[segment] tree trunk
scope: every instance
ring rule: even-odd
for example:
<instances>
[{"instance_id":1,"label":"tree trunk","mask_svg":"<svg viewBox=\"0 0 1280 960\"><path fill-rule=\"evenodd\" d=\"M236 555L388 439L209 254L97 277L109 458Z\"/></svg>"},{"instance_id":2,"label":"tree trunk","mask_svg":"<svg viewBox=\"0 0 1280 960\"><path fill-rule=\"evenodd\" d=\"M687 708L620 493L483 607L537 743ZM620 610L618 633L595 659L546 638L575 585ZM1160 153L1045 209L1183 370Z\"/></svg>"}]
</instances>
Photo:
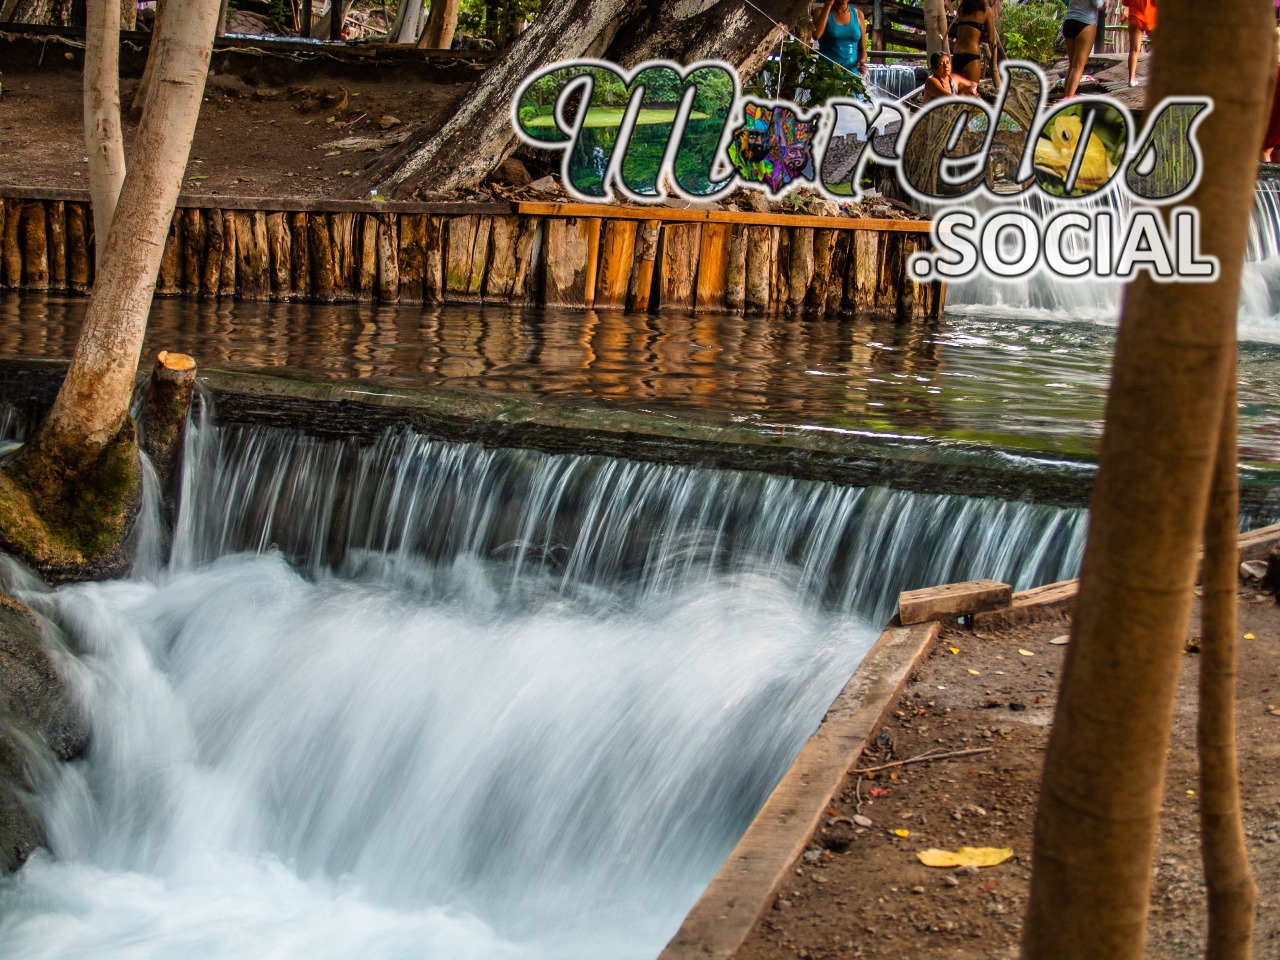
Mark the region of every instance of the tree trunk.
<instances>
[{"instance_id":1,"label":"tree trunk","mask_svg":"<svg viewBox=\"0 0 1280 960\"><path fill-rule=\"evenodd\" d=\"M416 44L423 27L422 20L423 8L422 0L402 0L397 10L397 14L389 33L390 42L401 44Z\"/></svg>"},{"instance_id":2,"label":"tree trunk","mask_svg":"<svg viewBox=\"0 0 1280 960\"><path fill-rule=\"evenodd\" d=\"M147 59L144 66L144 72L135 90L130 105L130 115L136 118L140 117L151 81L157 46L156 41L161 32L168 0L157 0L155 12L155 18L149 42Z\"/></svg>"},{"instance_id":3,"label":"tree trunk","mask_svg":"<svg viewBox=\"0 0 1280 960\"><path fill-rule=\"evenodd\" d=\"M11 10L11 21L17 23L51 25L56 26L73 26L73 0L18 0Z\"/></svg>"},{"instance_id":4,"label":"tree trunk","mask_svg":"<svg viewBox=\"0 0 1280 960\"><path fill-rule=\"evenodd\" d=\"M128 172L109 234L99 241L106 247L77 345L62 388L34 440L25 446L17 464L23 475L32 480L81 472L96 460L116 436L126 418L160 260L173 215L199 111L218 14L217 0L172 4L155 38L155 80L147 97L135 151L136 160Z\"/></svg>"},{"instance_id":5,"label":"tree trunk","mask_svg":"<svg viewBox=\"0 0 1280 960\"><path fill-rule=\"evenodd\" d=\"M89 160L89 181L95 236L104 239L108 236L115 208L125 176L125 162L120 115L118 56L119 51L120 9L118 0L88 0L83 90L86 149ZM96 265L100 273L106 244L100 242L96 247Z\"/></svg>"},{"instance_id":6,"label":"tree trunk","mask_svg":"<svg viewBox=\"0 0 1280 960\"><path fill-rule=\"evenodd\" d=\"M419 49L450 49L456 31L459 8L459 0L432 0L426 25L418 44Z\"/></svg>"},{"instance_id":7,"label":"tree trunk","mask_svg":"<svg viewBox=\"0 0 1280 960\"><path fill-rule=\"evenodd\" d=\"M534 71L558 61L598 56L628 68L645 60L664 58L687 64L714 57L735 64L746 74L755 69L778 41L777 23L795 22L808 9L805 0L764 0L751 6L735 0L690 4L681 0L658 0L647 7L632 0L565 0L547 4L533 26L521 33L502 58L484 74L445 125L424 143L410 144L392 156L374 173L374 184L383 196L435 195L476 187L513 151L519 141L510 122L509 105L522 82Z\"/></svg>"},{"instance_id":8,"label":"tree trunk","mask_svg":"<svg viewBox=\"0 0 1280 960\"><path fill-rule=\"evenodd\" d=\"M1204 539L1202 626L1197 738L1200 764L1200 805L1201 843L1208 900L1208 933L1205 960L1251 960L1257 891L1249 866L1240 805L1235 716L1236 701L1238 521L1237 410L1233 352L1232 377L1228 386Z\"/></svg>"},{"instance_id":9,"label":"tree trunk","mask_svg":"<svg viewBox=\"0 0 1280 960\"><path fill-rule=\"evenodd\" d=\"M923 0L926 38L926 49L929 54L936 52L949 53L949 47L946 11L944 0Z\"/></svg>"},{"instance_id":10,"label":"tree trunk","mask_svg":"<svg viewBox=\"0 0 1280 960\"><path fill-rule=\"evenodd\" d=\"M1027 960L1124 960L1143 957L1151 870L1177 682L1233 350L1241 268L1253 196L1256 151L1270 104L1263 101L1268 74L1274 72L1274 43L1268 0L1244 0L1216 7L1214 18L1204 19L1195 0L1166 0L1162 7L1161 56L1155 66L1150 103L1174 95L1219 96L1199 135L1206 175L1189 201L1201 212L1204 250L1220 260L1220 278L1207 284L1160 284L1143 277L1129 286L1117 341L1076 615L1044 771L1033 852L1034 870L1022 951ZM1191 58L1234 64L1233 97L1223 98L1215 77L1178 68Z\"/></svg>"},{"instance_id":11,"label":"tree trunk","mask_svg":"<svg viewBox=\"0 0 1280 960\"><path fill-rule=\"evenodd\" d=\"M349 10L351 0L332 0L330 11L329 32L328 38L332 41L341 41L343 37L343 31L347 14Z\"/></svg>"},{"instance_id":12,"label":"tree trunk","mask_svg":"<svg viewBox=\"0 0 1280 960\"><path fill-rule=\"evenodd\" d=\"M137 24L137 16L138 10L136 0L119 0L120 4L120 29L124 31L135 31Z\"/></svg>"},{"instance_id":13,"label":"tree trunk","mask_svg":"<svg viewBox=\"0 0 1280 960\"><path fill-rule=\"evenodd\" d=\"M226 30L226 26L229 10L229 0L220 0L215 32L215 36L223 36Z\"/></svg>"}]
</instances>

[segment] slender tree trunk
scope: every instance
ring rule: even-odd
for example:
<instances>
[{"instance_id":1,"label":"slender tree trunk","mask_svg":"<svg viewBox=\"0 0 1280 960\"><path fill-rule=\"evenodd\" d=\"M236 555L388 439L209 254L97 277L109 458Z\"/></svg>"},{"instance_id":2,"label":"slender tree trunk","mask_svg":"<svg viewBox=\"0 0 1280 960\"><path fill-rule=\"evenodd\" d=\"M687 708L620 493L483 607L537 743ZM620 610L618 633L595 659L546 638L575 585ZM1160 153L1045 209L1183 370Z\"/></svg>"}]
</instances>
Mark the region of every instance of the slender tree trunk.
<instances>
[{"instance_id":1,"label":"slender tree trunk","mask_svg":"<svg viewBox=\"0 0 1280 960\"><path fill-rule=\"evenodd\" d=\"M333 41L339 41L343 39L343 30L350 5L350 0L332 0L330 11L329 32L329 39Z\"/></svg>"},{"instance_id":2,"label":"slender tree trunk","mask_svg":"<svg viewBox=\"0 0 1280 960\"><path fill-rule=\"evenodd\" d=\"M120 29L124 31L132 31L136 29L138 8L136 0L119 0L120 4Z\"/></svg>"},{"instance_id":3,"label":"slender tree trunk","mask_svg":"<svg viewBox=\"0 0 1280 960\"><path fill-rule=\"evenodd\" d=\"M1247 856L1240 804L1235 715L1236 705L1238 518L1237 401L1234 376L1228 387L1204 538L1203 585L1198 727L1197 734L1200 764L1201 841L1208 901L1208 932L1206 960L1251 960L1257 893Z\"/></svg>"},{"instance_id":4,"label":"slender tree trunk","mask_svg":"<svg viewBox=\"0 0 1280 960\"><path fill-rule=\"evenodd\" d=\"M422 0L403 0L398 7L397 14L389 34L390 42L401 44L416 44L423 27L422 19L423 9Z\"/></svg>"},{"instance_id":5,"label":"slender tree trunk","mask_svg":"<svg viewBox=\"0 0 1280 960\"><path fill-rule=\"evenodd\" d=\"M156 58L157 40L161 33L166 10L169 0L157 0L154 22L149 43L147 59L144 66L144 72L135 90L130 105L130 115L136 118L141 115L143 107L151 81L154 63Z\"/></svg>"},{"instance_id":6,"label":"slender tree trunk","mask_svg":"<svg viewBox=\"0 0 1280 960\"><path fill-rule=\"evenodd\" d=\"M1073 633L1045 765L1033 854L1033 878L1022 952L1026 960L1125 960L1143 957L1151 864L1156 836L1175 693L1234 342L1240 276L1252 203L1257 149L1269 105L1263 99L1268 74L1274 70L1274 41L1268 0L1242 0L1218 6L1208 19L1194 0L1164 0L1161 43L1150 103L1174 94L1216 97L1216 106L1200 129L1205 175L1190 202L1201 212L1204 250L1220 259L1221 277L1212 284L1157 284L1141 278L1128 289L1117 341ZM1216 77L1178 67L1193 59L1234 64L1231 95L1225 97Z\"/></svg>"},{"instance_id":7,"label":"slender tree trunk","mask_svg":"<svg viewBox=\"0 0 1280 960\"><path fill-rule=\"evenodd\" d=\"M125 175L125 160L121 125L118 63L120 20L119 0L87 0L87 19L83 98L86 146L89 162L89 179L96 243L96 267L101 272L106 240Z\"/></svg>"},{"instance_id":8,"label":"slender tree trunk","mask_svg":"<svg viewBox=\"0 0 1280 960\"><path fill-rule=\"evenodd\" d=\"M229 0L220 0L216 26L215 36L223 36L225 33L229 10Z\"/></svg>"},{"instance_id":9,"label":"slender tree trunk","mask_svg":"<svg viewBox=\"0 0 1280 960\"><path fill-rule=\"evenodd\" d=\"M459 0L432 0L426 25L418 44L419 48L430 49L450 49L456 31L459 8Z\"/></svg>"},{"instance_id":10,"label":"slender tree trunk","mask_svg":"<svg viewBox=\"0 0 1280 960\"><path fill-rule=\"evenodd\" d=\"M936 52L949 53L949 46L947 25L946 10L943 0L923 0L926 38L926 49L929 54Z\"/></svg>"},{"instance_id":11,"label":"slender tree trunk","mask_svg":"<svg viewBox=\"0 0 1280 960\"><path fill-rule=\"evenodd\" d=\"M124 184L83 325L63 386L35 438L24 447L16 468L30 481L86 469L113 440L126 418L161 257L178 196L198 115L218 16L217 0L193 0L169 5L163 25L154 38L155 82L149 90L135 148L135 158Z\"/></svg>"},{"instance_id":12,"label":"slender tree trunk","mask_svg":"<svg viewBox=\"0 0 1280 960\"><path fill-rule=\"evenodd\" d=\"M547 4L533 25L523 32L461 102L450 120L424 143L409 145L389 157L374 175L373 183L382 195L435 195L475 187L512 152L519 141L510 123L509 106L519 86L531 72L558 61L584 57L602 57L626 67L655 58L687 63L709 58L725 59L747 73L757 67L770 49L776 49L779 34L777 24L795 22L808 9L805 0L761 0L748 5L739 0L703 0L695 4L677 0L660 0L644 6L633 0L564 0Z\"/></svg>"}]
</instances>

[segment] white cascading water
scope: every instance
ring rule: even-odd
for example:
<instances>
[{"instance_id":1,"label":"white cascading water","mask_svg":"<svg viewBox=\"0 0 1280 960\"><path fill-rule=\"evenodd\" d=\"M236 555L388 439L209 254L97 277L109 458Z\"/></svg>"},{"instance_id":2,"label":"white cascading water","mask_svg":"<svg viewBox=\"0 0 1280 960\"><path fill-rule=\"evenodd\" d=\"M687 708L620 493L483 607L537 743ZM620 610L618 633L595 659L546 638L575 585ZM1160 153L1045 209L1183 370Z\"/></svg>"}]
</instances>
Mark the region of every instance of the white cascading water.
<instances>
[{"instance_id":1,"label":"white cascading water","mask_svg":"<svg viewBox=\"0 0 1280 960\"><path fill-rule=\"evenodd\" d=\"M88 759L59 768L44 814L56 858L38 853L17 877L0 882L0 951L19 958L397 958L575 960L656 956L872 641L877 629L855 610L883 613L885 598L903 586L980 574L1036 582L1073 573L1082 541L1083 511L840 488L784 478L450 445L396 432L365 448L267 429L201 425L189 431L184 492L169 566L161 568L155 538L132 580L46 590L10 571L8 587L63 628L74 651L64 665L92 720Z\"/></svg>"},{"instance_id":2,"label":"white cascading water","mask_svg":"<svg viewBox=\"0 0 1280 960\"><path fill-rule=\"evenodd\" d=\"M1113 280L1088 277L1069 282L1037 274L1027 281L972 280L948 285L947 312L986 317L1024 318L1064 318L1113 323L1119 315L1123 285ZM1242 340L1280 343L1280 181L1262 181L1257 184L1239 311L1239 335ZM1115 210L1120 223L1127 212L1128 202L1110 193L1102 198L1075 204L1075 208L1087 211L1097 207ZM1036 193L1019 199L1019 206L1040 216L1049 202ZM1068 233L1069 253L1084 253L1084 239Z\"/></svg>"}]
</instances>

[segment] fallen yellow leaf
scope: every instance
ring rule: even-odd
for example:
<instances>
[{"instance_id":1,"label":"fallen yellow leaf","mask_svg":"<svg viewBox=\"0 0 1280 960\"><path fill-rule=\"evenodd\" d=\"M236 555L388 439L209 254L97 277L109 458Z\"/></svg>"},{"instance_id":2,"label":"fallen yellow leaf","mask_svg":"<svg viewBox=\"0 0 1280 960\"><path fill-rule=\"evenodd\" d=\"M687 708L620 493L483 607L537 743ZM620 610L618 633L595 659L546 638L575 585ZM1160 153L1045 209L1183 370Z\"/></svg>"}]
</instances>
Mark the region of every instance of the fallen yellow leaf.
<instances>
[{"instance_id":1,"label":"fallen yellow leaf","mask_svg":"<svg viewBox=\"0 0 1280 960\"><path fill-rule=\"evenodd\" d=\"M1243 634L1243 638L1247 640L1251 640L1255 639L1255 635L1252 632Z\"/></svg>"},{"instance_id":2,"label":"fallen yellow leaf","mask_svg":"<svg viewBox=\"0 0 1280 960\"><path fill-rule=\"evenodd\" d=\"M967 668L967 673L977 676L981 675L979 671L971 668Z\"/></svg>"},{"instance_id":3,"label":"fallen yellow leaf","mask_svg":"<svg viewBox=\"0 0 1280 960\"><path fill-rule=\"evenodd\" d=\"M896 829L891 832L896 836L902 838L906 838L910 836L910 831L906 829Z\"/></svg>"},{"instance_id":4,"label":"fallen yellow leaf","mask_svg":"<svg viewBox=\"0 0 1280 960\"><path fill-rule=\"evenodd\" d=\"M985 867L997 865L1010 858L1013 854L1012 848L983 848L962 847L954 851L947 851L931 848L917 853L918 859L927 866L936 867L960 867L964 866Z\"/></svg>"},{"instance_id":5,"label":"fallen yellow leaf","mask_svg":"<svg viewBox=\"0 0 1280 960\"><path fill-rule=\"evenodd\" d=\"M1023 656L1032 657L1036 654L1030 651L1025 649L1019 648L1017 652Z\"/></svg>"},{"instance_id":6,"label":"fallen yellow leaf","mask_svg":"<svg viewBox=\"0 0 1280 960\"><path fill-rule=\"evenodd\" d=\"M956 655L960 653L960 648L953 646L948 647L950 654Z\"/></svg>"}]
</instances>

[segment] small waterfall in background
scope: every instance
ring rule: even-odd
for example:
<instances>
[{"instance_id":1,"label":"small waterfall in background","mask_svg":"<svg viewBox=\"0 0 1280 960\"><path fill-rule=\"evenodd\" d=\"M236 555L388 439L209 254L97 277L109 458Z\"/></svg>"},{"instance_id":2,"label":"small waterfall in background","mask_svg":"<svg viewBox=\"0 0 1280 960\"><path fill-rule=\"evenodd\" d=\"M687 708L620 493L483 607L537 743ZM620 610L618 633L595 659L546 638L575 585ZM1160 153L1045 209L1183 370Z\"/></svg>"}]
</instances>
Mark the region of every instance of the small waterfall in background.
<instances>
[{"instance_id":1,"label":"small waterfall in background","mask_svg":"<svg viewBox=\"0 0 1280 960\"><path fill-rule=\"evenodd\" d=\"M973 575L1008 576L1023 585L1074 573L1083 539L1084 511L869 490L753 474L446 444L397 430L366 447L263 427L212 426L206 418L188 430L184 485L170 563L129 580L49 590L10 583L24 601L62 625L78 655L66 667L93 721L88 761L65 766L45 815L56 860L39 853L18 877L0 882L0 935L12 955L56 958L400 958L563 960L655 957L870 645L897 589Z\"/></svg>"},{"instance_id":2,"label":"small waterfall in background","mask_svg":"<svg viewBox=\"0 0 1280 960\"><path fill-rule=\"evenodd\" d=\"M947 312L988 317L1066 318L1113 322L1119 315L1122 285L1116 281L1086 277L1070 282L1038 275L1026 281L994 281L985 277L948 285ZM1241 295L1239 327L1241 340L1280 342L1280 181L1260 181L1257 186ZM1119 223L1127 213L1129 202L1110 193L1104 197L1074 204L1074 208L1089 211L1100 207L1115 210ZM1040 217L1060 207L1036 193L1020 197L1018 206ZM1068 234L1069 253L1083 253L1087 246L1078 235Z\"/></svg>"},{"instance_id":3,"label":"small waterfall in background","mask_svg":"<svg viewBox=\"0 0 1280 960\"><path fill-rule=\"evenodd\" d=\"M902 64L870 64L868 79L869 93L873 99L888 99L897 100L906 96L921 85L917 78L916 68Z\"/></svg>"}]
</instances>

